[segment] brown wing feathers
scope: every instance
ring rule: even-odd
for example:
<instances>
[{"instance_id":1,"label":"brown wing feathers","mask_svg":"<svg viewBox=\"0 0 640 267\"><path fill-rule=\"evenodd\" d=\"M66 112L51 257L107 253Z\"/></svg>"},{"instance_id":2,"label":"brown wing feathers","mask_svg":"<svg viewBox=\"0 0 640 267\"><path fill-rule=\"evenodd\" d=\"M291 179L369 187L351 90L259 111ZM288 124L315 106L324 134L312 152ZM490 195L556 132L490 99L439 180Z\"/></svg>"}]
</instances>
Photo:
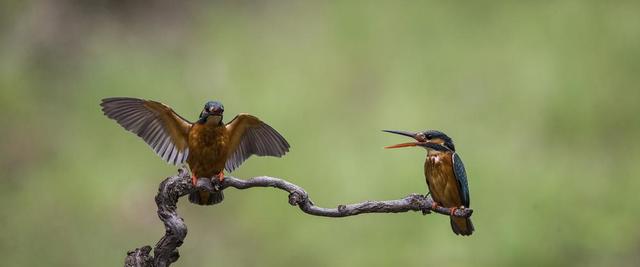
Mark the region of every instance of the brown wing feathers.
<instances>
[{"instance_id":1,"label":"brown wing feathers","mask_svg":"<svg viewBox=\"0 0 640 267\"><path fill-rule=\"evenodd\" d=\"M228 122L227 127L230 132L230 154L225 165L225 169L230 172L237 168L247 159L252 155L281 157L289 151L289 144L278 132L268 125L253 116L246 114L240 114L229 123Z\"/></svg>"},{"instance_id":2,"label":"brown wing feathers","mask_svg":"<svg viewBox=\"0 0 640 267\"><path fill-rule=\"evenodd\" d=\"M101 104L104 114L108 117L115 120L127 130L136 134L152 147L154 151L166 161L172 164L179 164L184 162L189 154L188 143L188 133L192 124L177 114L170 108L161 103L153 101L133 98L120 97L103 99ZM277 131L257 118L247 114L240 114L225 126L230 134L229 155L224 168L228 171L233 171L252 155L282 157L289 149L289 144Z\"/></svg>"},{"instance_id":3,"label":"brown wing feathers","mask_svg":"<svg viewBox=\"0 0 640 267\"><path fill-rule=\"evenodd\" d=\"M168 107L158 102L133 98L120 97L116 98L109 98L103 99L101 104L104 114L108 117L117 121L123 128L136 134L140 137L160 156L166 161L175 165L182 163L186 160L189 152L188 148L187 139L188 133L191 123L181 117Z\"/></svg>"}]
</instances>

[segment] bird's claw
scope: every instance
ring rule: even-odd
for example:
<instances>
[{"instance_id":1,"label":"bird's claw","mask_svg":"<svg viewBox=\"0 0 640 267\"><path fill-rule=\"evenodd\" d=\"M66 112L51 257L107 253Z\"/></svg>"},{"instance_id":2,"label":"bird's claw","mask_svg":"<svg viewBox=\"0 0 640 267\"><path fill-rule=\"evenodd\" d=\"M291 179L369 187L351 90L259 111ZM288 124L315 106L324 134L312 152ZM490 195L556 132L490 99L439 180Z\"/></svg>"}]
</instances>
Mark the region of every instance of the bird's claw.
<instances>
[{"instance_id":1,"label":"bird's claw","mask_svg":"<svg viewBox=\"0 0 640 267\"><path fill-rule=\"evenodd\" d=\"M434 211L438 208L439 204L436 202L432 200L431 205L430 207L422 210L423 215L425 215L429 214L433 211ZM428 194L424 196L428 196Z\"/></svg>"},{"instance_id":2,"label":"bird's claw","mask_svg":"<svg viewBox=\"0 0 640 267\"><path fill-rule=\"evenodd\" d=\"M454 208L450 208L450 216L454 216L455 212L458 208L456 207L452 207Z\"/></svg>"}]
</instances>

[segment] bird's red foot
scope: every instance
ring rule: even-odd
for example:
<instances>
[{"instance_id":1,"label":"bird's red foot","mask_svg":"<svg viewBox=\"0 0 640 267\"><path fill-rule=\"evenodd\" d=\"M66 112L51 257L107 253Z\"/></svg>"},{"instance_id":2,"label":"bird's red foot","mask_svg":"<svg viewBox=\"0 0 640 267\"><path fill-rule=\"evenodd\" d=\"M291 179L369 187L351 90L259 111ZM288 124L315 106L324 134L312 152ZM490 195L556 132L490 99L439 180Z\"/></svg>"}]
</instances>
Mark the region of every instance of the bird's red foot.
<instances>
[{"instance_id":1,"label":"bird's red foot","mask_svg":"<svg viewBox=\"0 0 640 267\"><path fill-rule=\"evenodd\" d=\"M456 207L452 207L454 208L450 208L450 216L454 216L455 212L458 208Z\"/></svg>"},{"instance_id":2,"label":"bird's red foot","mask_svg":"<svg viewBox=\"0 0 640 267\"><path fill-rule=\"evenodd\" d=\"M197 183L197 178L193 173L191 176L192 183L195 187Z\"/></svg>"},{"instance_id":3,"label":"bird's red foot","mask_svg":"<svg viewBox=\"0 0 640 267\"><path fill-rule=\"evenodd\" d=\"M433 200L431 207L432 210L436 210L439 205L434 201Z\"/></svg>"},{"instance_id":4,"label":"bird's red foot","mask_svg":"<svg viewBox=\"0 0 640 267\"><path fill-rule=\"evenodd\" d=\"M216 175L220 183L221 182L224 180L224 171L221 171L220 173Z\"/></svg>"}]
</instances>

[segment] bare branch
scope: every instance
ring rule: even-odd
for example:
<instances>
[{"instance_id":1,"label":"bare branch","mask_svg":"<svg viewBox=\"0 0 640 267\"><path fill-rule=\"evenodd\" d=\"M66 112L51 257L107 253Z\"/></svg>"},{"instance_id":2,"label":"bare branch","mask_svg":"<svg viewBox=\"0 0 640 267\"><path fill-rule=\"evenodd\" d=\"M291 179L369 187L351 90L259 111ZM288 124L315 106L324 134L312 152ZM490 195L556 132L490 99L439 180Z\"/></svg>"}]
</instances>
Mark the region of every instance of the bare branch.
<instances>
[{"instance_id":1,"label":"bare branch","mask_svg":"<svg viewBox=\"0 0 640 267\"><path fill-rule=\"evenodd\" d=\"M297 206L304 212L311 215L329 217L344 217L367 213L395 213L413 211L421 211L424 215L433 212L449 216L468 217L472 216L473 210L468 208L462 208L451 211L451 209L435 205L431 197L417 194L411 194L401 199L380 201L368 201L354 204L340 205L336 208L325 208L316 206L311 200L307 192L301 187L282 179L264 176L243 180L228 176L221 182L214 179L213 184L207 179L198 179L197 187L192 186L190 176L184 169L180 169L178 175L169 177L160 184L159 191L155 199L158 207L158 215L165 225L165 235L159 240L154 249L154 257L150 255L151 248L146 246L129 251L125 261L125 266L136 266L145 267L149 266L160 267L168 266L179 258L178 247L182 245L187 233L187 229L183 219L179 217L176 211L176 206L178 199L196 189L205 190L217 190L232 187L238 189L247 189L257 187L273 187L289 192L289 204Z\"/></svg>"},{"instance_id":2,"label":"bare branch","mask_svg":"<svg viewBox=\"0 0 640 267\"><path fill-rule=\"evenodd\" d=\"M220 186L223 188L232 187L238 189L246 189L256 187L272 187L284 190L290 193L289 200L290 205L299 206L302 211L311 215L329 217L344 217L367 213L394 213L412 211L421 211L428 213L431 211L445 215L450 215L450 209L440 206L438 206L432 209L433 201L431 197L417 194L412 194L402 199L397 200L375 201L368 201L356 204L340 205L336 208L324 208L316 206L310 199L307 192L301 187L281 179L265 176L261 176L245 180L239 179L232 177L226 177ZM456 209L453 215L460 217L469 217L472 213L472 209Z\"/></svg>"}]
</instances>

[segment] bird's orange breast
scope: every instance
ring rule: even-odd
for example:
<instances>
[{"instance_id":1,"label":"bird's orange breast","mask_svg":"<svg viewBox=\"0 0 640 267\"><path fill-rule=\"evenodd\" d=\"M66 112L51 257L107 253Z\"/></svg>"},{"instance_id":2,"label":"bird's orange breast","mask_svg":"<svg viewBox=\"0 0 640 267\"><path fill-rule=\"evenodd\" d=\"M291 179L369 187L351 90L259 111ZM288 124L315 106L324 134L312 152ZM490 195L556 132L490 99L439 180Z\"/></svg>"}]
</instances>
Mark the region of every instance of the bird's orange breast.
<instances>
[{"instance_id":1,"label":"bird's orange breast","mask_svg":"<svg viewBox=\"0 0 640 267\"><path fill-rule=\"evenodd\" d=\"M224 169L228 154L227 148L229 141L228 133L224 124L214 125L208 123L202 124L196 123L190 128L188 141L189 151L187 162L193 174L199 177L211 177L219 173Z\"/></svg>"},{"instance_id":2,"label":"bird's orange breast","mask_svg":"<svg viewBox=\"0 0 640 267\"><path fill-rule=\"evenodd\" d=\"M462 198L461 198L457 180L453 171L452 153L435 153L433 154L429 154L425 162L425 177L430 191L434 200L444 207L458 207L462 205Z\"/></svg>"}]
</instances>

